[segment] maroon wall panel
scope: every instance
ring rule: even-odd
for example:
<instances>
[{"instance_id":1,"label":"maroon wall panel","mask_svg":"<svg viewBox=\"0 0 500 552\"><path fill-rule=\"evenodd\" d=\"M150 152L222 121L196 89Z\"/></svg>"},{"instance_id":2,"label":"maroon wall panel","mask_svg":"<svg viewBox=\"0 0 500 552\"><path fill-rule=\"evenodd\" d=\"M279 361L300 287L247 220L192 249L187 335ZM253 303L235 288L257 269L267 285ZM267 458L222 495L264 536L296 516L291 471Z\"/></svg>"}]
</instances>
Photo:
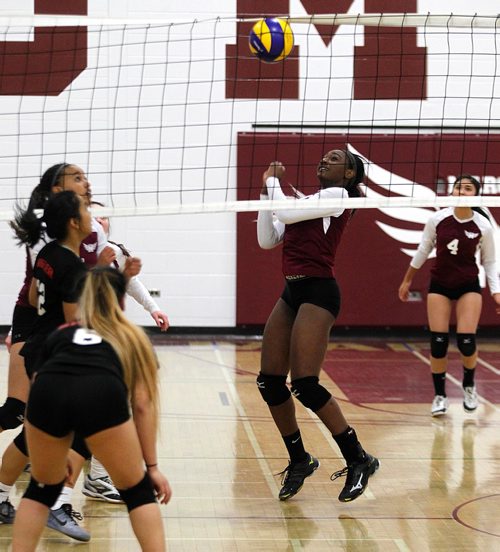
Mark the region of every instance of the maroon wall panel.
<instances>
[{"instance_id":1,"label":"maroon wall panel","mask_svg":"<svg viewBox=\"0 0 500 552\"><path fill-rule=\"evenodd\" d=\"M0 41L0 95L16 95L57 96L87 67L87 27L60 27L35 27L33 41ZM34 0L34 14L67 15L87 15L87 0Z\"/></svg>"},{"instance_id":2,"label":"maroon wall panel","mask_svg":"<svg viewBox=\"0 0 500 552\"><path fill-rule=\"evenodd\" d=\"M494 176L500 181L500 135L370 135L317 134L267 133L241 133L238 137L238 200L258 199L264 171L272 160L281 160L287 168L285 183L293 184L307 194L317 190L315 167L324 152L334 148L344 148L347 141L371 162L395 174L435 190L437 181L465 172L480 176ZM417 246L399 242L385 233L375 222L378 221L400 229L421 230L423 225L393 218L375 209L357 210L347 229L337 256L336 273L342 291L343 305L337 324L345 326L422 326L426 324L425 307L425 294L428 282L428 271L433 261L429 259L416 276L412 290L421 292L424 300L419 302L401 303L397 296L397 289L411 258L400 250ZM264 324L283 286L281 267L281 246L269 252L259 248L256 237L256 213L239 213L237 226L237 325ZM485 303L481 324L485 326L497 325L499 320L485 291ZM500 221L500 209L492 209L495 219ZM380 193L381 189L369 180L368 185Z\"/></svg>"}]
</instances>

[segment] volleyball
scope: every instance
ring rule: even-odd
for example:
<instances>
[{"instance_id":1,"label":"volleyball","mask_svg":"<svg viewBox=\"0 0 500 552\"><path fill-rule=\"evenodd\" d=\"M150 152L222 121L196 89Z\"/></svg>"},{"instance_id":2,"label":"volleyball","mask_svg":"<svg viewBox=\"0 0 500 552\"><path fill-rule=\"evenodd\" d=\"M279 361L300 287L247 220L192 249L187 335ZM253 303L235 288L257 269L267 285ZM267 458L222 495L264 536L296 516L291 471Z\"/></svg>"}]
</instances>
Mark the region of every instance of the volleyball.
<instances>
[{"instance_id":1,"label":"volleyball","mask_svg":"<svg viewBox=\"0 0 500 552\"><path fill-rule=\"evenodd\" d=\"M258 21L253 27L249 35L249 46L252 53L261 60L268 63L278 62L283 60L291 53L294 43L294 38L292 30L287 21L279 18L266 18Z\"/></svg>"}]
</instances>

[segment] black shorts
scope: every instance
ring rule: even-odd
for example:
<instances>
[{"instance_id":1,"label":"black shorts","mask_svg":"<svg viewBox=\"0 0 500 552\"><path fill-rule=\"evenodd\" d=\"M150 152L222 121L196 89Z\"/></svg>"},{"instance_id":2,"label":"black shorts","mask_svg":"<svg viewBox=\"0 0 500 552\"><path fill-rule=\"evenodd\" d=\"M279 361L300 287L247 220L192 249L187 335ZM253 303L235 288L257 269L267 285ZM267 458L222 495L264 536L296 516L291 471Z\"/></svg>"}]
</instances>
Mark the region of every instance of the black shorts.
<instances>
[{"instance_id":1,"label":"black shorts","mask_svg":"<svg viewBox=\"0 0 500 552\"><path fill-rule=\"evenodd\" d=\"M84 375L78 375L55 373L42 373L37 375L32 385L27 405L26 418L32 425L54 437L63 437L73 431L86 438L98 432L121 424L130 419L130 413L127 389L123 381L113 375L104 373Z\"/></svg>"},{"instance_id":2,"label":"black shorts","mask_svg":"<svg viewBox=\"0 0 500 552\"><path fill-rule=\"evenodd\" d=\"M479 280L456 288L447 288L443 286L432 280L431 280L429 288L428 293L432 293L439 294L445 296L451 300L457 300L464 294L472 292L482 294L481 285L480 287Z\"/></svg>"},{"instance_id":3,"label":"black shorts","mask_svg":"<svg viewBox=\"0 0 500 552\"><path fill-rule=\"evenodd\" d=\"M37 317L37 311L35 308L31 307L16 305L14 309L12 323L12 332L11 343L13 344L21 342L25 342L33 330Z\"/></svg>"},{"instance_id":4,"label":"black shorts","mask_svg":"<svg viewBox=\"0 0 500 552\"><path fill-rule=\"evenodd\" d=\"M22 347L19 353L24 359L25 368L28 379L31 379L37 368L41 357L44 343L47 338L47 334L37 334L28 338Z\"/></svg>"},{"instance_id":5,"label":"black shorts","mask_svg":"<svg viewBox=\"0 0 500 552\"><path fill-rule=\"evenodd\" d=\"M286 285L281 297L291 309L297 312L302 304L307 303L321 307L332 313L335 318L339 315L341 300L340 291L337 282L334 278L326 278L308 277L302 279L286 281Z\"/></svg>"}]
</instances>

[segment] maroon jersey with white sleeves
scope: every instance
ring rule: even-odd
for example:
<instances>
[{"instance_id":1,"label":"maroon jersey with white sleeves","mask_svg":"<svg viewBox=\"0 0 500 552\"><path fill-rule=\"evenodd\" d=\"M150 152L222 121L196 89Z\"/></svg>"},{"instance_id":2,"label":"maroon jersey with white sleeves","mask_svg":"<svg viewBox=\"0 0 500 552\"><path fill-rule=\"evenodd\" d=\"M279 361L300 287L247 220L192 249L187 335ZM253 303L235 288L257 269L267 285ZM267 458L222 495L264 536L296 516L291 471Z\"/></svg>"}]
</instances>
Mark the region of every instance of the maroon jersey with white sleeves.
<instances>
[{"instance_id":1,"label":"maroon jersey with white sleeves","mask_svg":"<svg viewBox=\"0 0 500 552\"><path fill-rule=\"evenodd\" d=\"M450 207L441 210L432 215L425 227L421 243L410 265L417 269L422 266L434 247L436 248L436 258L431 271L432 280L444 287L452 289L473 283L477 280L479 273L479 268L476 255L479 250L481 254L481 263L484 267L491 293L496 293L500 291L500 287L496 265L493 227L488 219L475 211L470 219L458 219L454 214L454 208Z\"/></svg>"},{"instance_id":2,"label":"maroon jersey with white sleeves","mask_svg":"<svg viewBox=\"0 0 500 552\"><path fill-rule=\"evenodd\" d=\"M346 209L340 217L327 217L299 222L286 225L284 235L282 257L282 268L284 276L299 275L328 278L334 276L334 261L338 245L350 215L350 211Z\"/></svg>"},{"instance_id":3,"label":"maroon jersey with white sleeves","mask_svg":"<svg viewBox=\"0 0 500 552\"><path fill-rule=\"evenodd\" d=\"M284 276L302 276L330 278L335 275L333 267L337 249L343 232L350 216L350 211L341 207L321 207L321 199L341 199L349 197L347 191L339 187L323 188L315 194L295 199L297 209L277 209L274 213L270 211L258 211L257 232L259 245L264 249L270 249L283 242L282 267ZM261 199L286 200L278 178L271 177L266 180L268 195L261 195ZM306 208L306 201L312 208Z\"/></svg>"}]
</instances>

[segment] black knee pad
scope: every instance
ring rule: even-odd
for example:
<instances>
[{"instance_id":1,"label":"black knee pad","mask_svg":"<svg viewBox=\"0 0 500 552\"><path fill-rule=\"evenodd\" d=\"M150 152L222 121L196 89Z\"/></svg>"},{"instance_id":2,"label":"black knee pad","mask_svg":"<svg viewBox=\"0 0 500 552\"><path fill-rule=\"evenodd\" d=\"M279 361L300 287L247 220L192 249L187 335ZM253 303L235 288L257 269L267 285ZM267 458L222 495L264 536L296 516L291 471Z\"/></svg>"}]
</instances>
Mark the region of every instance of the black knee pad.
<instances>
[{"instance_id":1,"label":"black knee pad","mask_svg":"<svg viewBox=\"0 0 500 552\"><path fill-rule=\"evenodd\" d=\"M0 408L0 426L3 430L10 429L14 429L19 426L24 422L24 415L26 403L18 399L10 397L7 397L6 401Z\"/></svg>"},{"instance_id":2,"label":"black knee pad","mask_svg":"<svg viewBox=\"0 0 500 552\"><path fill-rule=\"evenodd\" d=\"M134 509L140 506L151 503L155 503L156 499L151 481L147 472L146 472L143 479L137 484L135 486L128 489L117 489L125 503L129 512Z\"/></svg>"},{"instance_id":3,"label":"black knee pad","mask_svg":"<svg viewBox=\"0 0 500 552\"><path fill-rule=\"evenodd\" d=\"M431 338L430 342L431 348L431 354L433 358L440 359L446 357L448 349L449 339L449 333L431 332Z\"/></svg>"},{"instance_id":4,"label":"black knee pad","mask_svg":"<svg viewBox=\"0 0 500 552\"><path fill-rule=\"evenodd\" d=\"M13 442L18 449L23 455L28 456L29 456L28 453L24 426L23 428L19 434L14 438Z\"/></svg>"},{"instance_id":5,"label":"black knee pad","mask_svg":"<svg viewBox=\"0 0 500 552\"><path fill-rule=\"evenodd\" d=\"M92 456L90 451L87 446L84 439L79 434L75 434L72 442L71 449L78 453L81 456L87 460Z\"/></svg>"},{"instance_id":6,"label":"black knee pad","mask_svg":"<svg viewBox=\"0 0 500 552\"><path fill-rule=\"evenodd\" d=\"M464 357L468 357L473 355L476 351L476 334L457 333L457 346L460 352Z\"/></svg>"},{"instance_id":7,"label":"black knee pad","mask_svg":"<svg viewBox=\"0 0 500 552\"><path fill-rule=\"evenodd\" d=\"M256 382L259 390L265 402L270 406L279 406L288 400L291 395L290 391L286 384L287 376L269 375L259 373Z\"/></svg>"},{"instance_id":8,"label":"black knee pad","mask_svg":"<svg viewBox=\"0 0 500 552\"><path fill-rule=\"evenodd\" d=\"M300 378L292 381L292 393L305 407L310 409L315 412L322 408L330 399L331 395L324 387L319 384L319 378L315 376L307 376L309 377Z\"/></svg>"},{"instance_id":9,"label":"black knee pad","mask_svg":"<svg viewBox=\"0 0 500 552\"><path fill-rule=\"evenodd\" d=\"M51 485L39 483L32 475L29 484L22 498L27 498L45 505L49 508L54 505L62 490L64 485L65 479L63 479L60 483Z\"/></svg>"}]
</instances>

